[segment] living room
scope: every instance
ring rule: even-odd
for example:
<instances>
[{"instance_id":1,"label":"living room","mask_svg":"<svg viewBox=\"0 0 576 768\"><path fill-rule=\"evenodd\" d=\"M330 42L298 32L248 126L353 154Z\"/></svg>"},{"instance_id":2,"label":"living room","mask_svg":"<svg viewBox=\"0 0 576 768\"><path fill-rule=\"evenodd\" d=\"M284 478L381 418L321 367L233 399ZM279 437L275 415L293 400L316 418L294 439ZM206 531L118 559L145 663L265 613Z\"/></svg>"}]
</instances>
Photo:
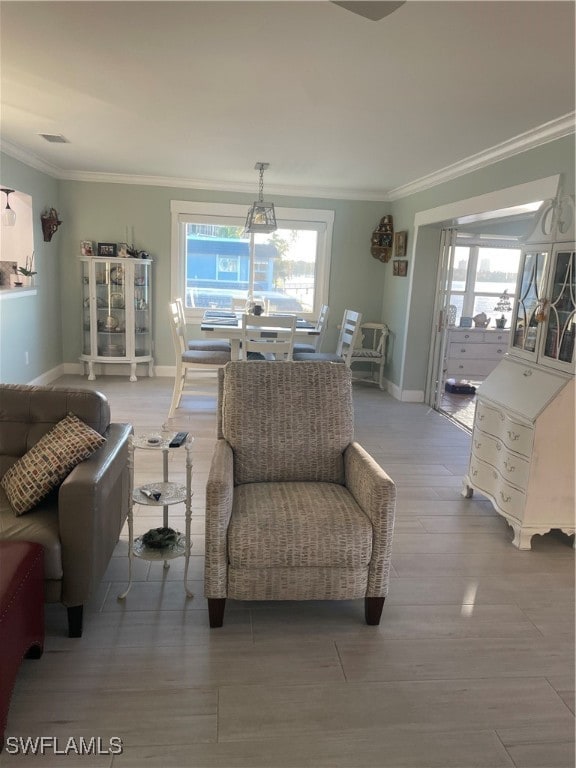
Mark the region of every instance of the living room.
<instances>
[{"instance_id":1,"label":"living room","mask_svg":"<svg viewBox=\"0 0 576 768\"><path fill-rule=\"evenodd\" d=\"M536 538L531 552L517 551L506 523L479 494L462 500L459 490L470 452L470 436L429 410L426 392L441 232L450 222L575 191L573 4L567 3L407 3L378 23L328 3L106 3L100 11L95 3L5 3L2 9L3 114L0 184L32 198L35 286L19 294L0 290L0 381L7 383L89 387L107 394L114 421L131 423L140 432L159 430L168 412L175 367L167 307L173 296L172 202L251 205L258 189L254 161L267 160L266 195L279 208L333 211L334 219L327 300L332 310L325 348L333 349L345 307L389 326L385 390L354 384L357 437L398 484L398 501L391 590L378 635L366 636L357 606L345 602L335 614L332 605L232 608L222 629L209 631L202 593L203 493L215 436L215 398L187 399L176 426L195 435L192 601L185 600L181 569L136 566L134 593L122 610L116 598L127 577L125 530L100 589L88 608L83 638L67 639L62 605L46 606L48 639L42 660L24 662L14 695L9 734L30 735L118 735L126 740L125 756L101 755L101 765L340 766L572 766L573 555L569 538L559 532ZM382 154L363 151L374 130L350 134L354 121L329 115L322 128L328 147L313 133L299 152L281 150L297 127L271 123L256 93L235 98L250 103L255 118L241 140L223 123L238 124L240 115L219 95L212 133L190 120L152 140L168 104L156 101L168 82L153 74L156 57L184 47L167 37L156 53L150 23L193 31L194 56L207 58L214 28L222 35L214 53L224 60L222 80L233 77L234 53L226 55L224 19L242 35L251 63L285 75L281 62L303 54L322 30L322 45L355 54L363 47L388 49L405 28L407 11L418 30L400 45L418 62L414 71L424 84L407 100L421 105L419 117L398 107L402 80L386 58L364 88L378 101ZM154 379L138 368L138 382L129 382L127 370L107 366L89 383L79 360L82 349L81 241L119 243L129 239L152 256ZM370 254L370 237L384 214L393 217L395 231L407 231L407 276L402 277ZM307 61L308 86L298 70L302 122L314 128L316 103L328 94L347 113L347 96L342 88L312 92L314 64ZM118 157L114 132L152 158L173 140L173 155L141 166ZM423 70L446 54L445 86L425 91ZM509 69L499 82L481 68L479 40L490 40L483 53ZM62 223L48 243L43 238L41 214L54 207ZM76 82L70 63L84 55L96 81ZM95 135L82 157L73 154L84 141L75 119L88 120ZM119 703L138 714L118 721L124 732L115 734L108 715ZM294 48L279 46L282 30L294 30L298 13L306 14L302 38L285 33ZM442 132L435 114L452 112L453 131L436 146ZM106 65L98 69L98 57L114 57L120 77L113 83ZM65 135L70 144L47 144L37 133ZM458 108L467 88L482 91L466 101L469 117ZM214 175L202 166L214 140ZM453 54L439 33L454 26ZM0 765L24 764L22 757L2 754ZM400 154L401 137L412 130L417 137ZM214 67L189 66L209 81ZM75 103L76 116L61 112L65 100ZM190 318L190 333L200 339L199 320ZM464 69L465 52L473 43L476 54ZM234 163L225 148L242 144ZM177 454L176 473L184 476L183 455ZM76 717L76 730L55 723ZM343 159L340 131L351 148ZM188 79L174 90L188 93ZM279 77L277 99L287 83ZM355 47L342 46L347 32ZM471 692L459 700L456 687Z\"/></svg>"}]
</instances>

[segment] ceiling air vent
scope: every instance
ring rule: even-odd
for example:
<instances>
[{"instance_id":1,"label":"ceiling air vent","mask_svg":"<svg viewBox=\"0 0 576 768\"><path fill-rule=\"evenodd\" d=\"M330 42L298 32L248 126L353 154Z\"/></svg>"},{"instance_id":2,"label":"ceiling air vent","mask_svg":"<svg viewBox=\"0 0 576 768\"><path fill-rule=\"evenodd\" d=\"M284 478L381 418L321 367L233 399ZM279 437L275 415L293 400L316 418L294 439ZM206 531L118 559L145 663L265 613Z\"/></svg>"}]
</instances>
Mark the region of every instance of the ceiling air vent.
<instances>
[{"instance_id":1,"label":"ceiling air vent","mask_svg":"<svg viewBox=\"0 0 576 768\"><path fill-rule=\"evenodd\" d=\"M63 135L57 134L48 134L40 133L39 136L40 136L50 143L70 143L68 139L66 139Z\"/></svg>"}]
</instances>

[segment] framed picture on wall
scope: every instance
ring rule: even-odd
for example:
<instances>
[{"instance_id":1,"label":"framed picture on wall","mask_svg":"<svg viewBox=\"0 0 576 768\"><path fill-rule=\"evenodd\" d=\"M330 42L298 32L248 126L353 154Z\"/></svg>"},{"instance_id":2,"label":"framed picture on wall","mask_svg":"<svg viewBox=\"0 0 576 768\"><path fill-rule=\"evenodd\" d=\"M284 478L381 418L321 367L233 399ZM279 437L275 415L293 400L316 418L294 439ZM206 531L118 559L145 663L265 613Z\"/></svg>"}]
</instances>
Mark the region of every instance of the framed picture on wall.
<instances>
[{"instance_id":1,"label":"framed picture on wall","mask_svg":"<svg viewBox=\"0 0 576 768\"><path fill-rule=\"evenodd\" d=\"M393 263L393 276L400 276L404 277L407 276L407 266L408 262L405 260L395 260Z\"/></svg>"},{"instance_id":2,"label":"framed picture on wall","mask_svg":"<svg viewBox=\"0 0 576 768\"><path fill-rule=\"evenodd\" d=\"M406 258L407 254L407 231L400 231L395 233L394 240L394 258L398 259L402 259Z\"/></svg>"}]
</instances>

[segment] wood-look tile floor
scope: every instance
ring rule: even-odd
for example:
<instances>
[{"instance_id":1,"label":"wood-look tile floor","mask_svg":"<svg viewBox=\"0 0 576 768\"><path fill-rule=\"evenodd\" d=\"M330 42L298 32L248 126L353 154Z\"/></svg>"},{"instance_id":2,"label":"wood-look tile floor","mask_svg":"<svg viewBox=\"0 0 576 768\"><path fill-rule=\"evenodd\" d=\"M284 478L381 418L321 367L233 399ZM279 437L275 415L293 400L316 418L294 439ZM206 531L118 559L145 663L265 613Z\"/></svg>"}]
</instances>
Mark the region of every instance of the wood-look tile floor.
<instances>
[{"instance_id":1,"label":"wood-look tile floor","mask_svg":"<svg viewBox=\"0 0 576 768\"><path fill-rule=\"evenodd\" d=\"M364 625L362 602L229 603L222 629L209 630L203 586L204 489L216 432L214 385L208 384L206 397L186 398L172 426L194 433L193 553L189 577L196 597L187 600L182 586L183 562L177 559L166 572L161 563L135 562L134 583L126 601L116 599L127 583L127 531L123 535L100 588L86 607L84 637L67 639L65 611L60 605L47 606L47 647L41 660L23 662L12 700L6 735L31 736L122 738L123 755L19 757L3 753L0 765L117 768L449 768L574 768L574 552L569 538L557 532L533 539L533 551L521 552L511 545L511 530L480 495L468 500L460 496L461 478L467 466L470 435L424 405L399 403L370 385L354 384L357 438L397 482L398 496L390 591L379 628ZM102 377L92 384L79 377L65 376L54 383L97 388L110 398L113 420L133 422L137 432L158 431L168 410L173 380L158 378L129 383L124 377ZM136 458L136 483L160 478L159 457L141 450ZM150 508L138 507L137 532L162 524ZM184 479L184 454L174 450L169 461L173 479ZM183 523L183 509L176 507L174 525Z\"/></svg>"}]
</instances>

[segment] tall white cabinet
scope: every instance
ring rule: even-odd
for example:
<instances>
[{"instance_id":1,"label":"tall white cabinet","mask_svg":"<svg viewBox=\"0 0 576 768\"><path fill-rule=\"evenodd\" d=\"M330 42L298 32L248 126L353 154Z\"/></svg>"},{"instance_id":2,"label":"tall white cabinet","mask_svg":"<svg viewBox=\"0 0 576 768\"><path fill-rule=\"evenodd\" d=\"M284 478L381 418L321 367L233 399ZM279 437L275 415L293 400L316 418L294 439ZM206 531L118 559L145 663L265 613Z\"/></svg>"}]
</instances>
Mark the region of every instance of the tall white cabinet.
<instances>
[{"instance_id":1,"label":"tall white cabinet","mask_svg":"<svg viewBox=\"0 0 576 768\"><path fill-rule=\"evenodd\" d=\"M469 468L463 482L463 495L469 498L476 489L489 498L497 512L503 516L514 530L514 545L521 549L531 549L531 537L557 528L569 534L575 533L575 391L574 387L576 312L576 247L574 242L563 242L573 224L573 208L562 209L556 204L552 214L564 210L564 216L550 232L537 231L543 242L527 243L523 249L517 288L518 301L513 316L508 354L478 388ZM546 221L544 211L540 226Z\"/></svg>"},{"instance_id":2,"label":"tall white cabinet","mask_svg":"<svg viewBox=\"0 0 576 768\"><path fill-rule=\"evenodd\" d=\"M152 303L152 261L147 259L87 257L81 259L82 301L82 352L80 359L87 368L89 381L96 378L94 364L129 364L130 381L136 381L137 364L147 363L149 376L153 376Z\"/></svg>"}]
</instances>

